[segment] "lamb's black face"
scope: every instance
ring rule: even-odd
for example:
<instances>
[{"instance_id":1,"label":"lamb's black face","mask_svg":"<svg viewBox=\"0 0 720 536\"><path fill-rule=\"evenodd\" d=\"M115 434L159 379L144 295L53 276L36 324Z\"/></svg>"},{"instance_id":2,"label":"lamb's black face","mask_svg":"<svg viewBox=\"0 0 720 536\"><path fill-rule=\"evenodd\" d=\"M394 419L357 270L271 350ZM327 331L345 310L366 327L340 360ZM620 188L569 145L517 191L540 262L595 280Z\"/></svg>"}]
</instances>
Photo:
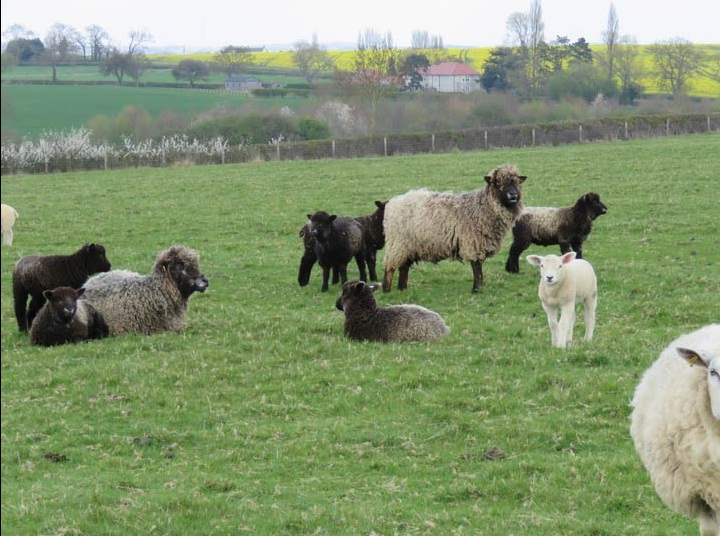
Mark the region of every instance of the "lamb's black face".
<instances>
[{"instance_id":1,"label":"lamb's black face","mask_svg":"<svg viewBox=\"0 0 720 536\"><path fill-rule=\"evenodd\" d=\"M78 293L70 287L60 287L51 291L46 291L44 295L55 319L60 322L66 324L70 322L76 314L77 306Z\"/></svg>"},{"instance_id":2,"label":"lamb's black face","mask_svg":"<svg viewBox=\"0 0 720 536\"><path fill-rule=\"evenodd\" d=\"M606 214L607 208L600 200L599 195L591 193L592 194L586 194L586 201L591 210L595 217Z\"/></svg>"},{"instance_id":3,"label":"lamb's black face","mask_svg":"<svg viewBox=\"0 0 720 536\"><path fill-rule=\"evenodd\" d=\"M332 224L313 224L312 233L312 237L319 242L324 243L328 241L331 237L332 229Z\"/></svg>"},{"instance_id":4,"label":"lamb's black face","mask_svg":"<svg viewBox=\"0 0 720 536\"><path fill-rule=\"evenodd\" d=\"M106 256L106 252L105 247L99 244L86 244L84 247L87 257L87 267L89 273L107 272L111 270L111 265Z\"/></svg>"},{"instance_id":5,"label":"lamb's black face","mask_svg":"<svg viewBox=\"0 0 720 536\"><path fill-rule=\"evenodd\" d=\"M188 297L194 292L205 292L209 285L209 281L194 264L187 264L181 260L175 260L170 266L169 270L179 289L182 295Z\"/></svg>"}]
</instances>

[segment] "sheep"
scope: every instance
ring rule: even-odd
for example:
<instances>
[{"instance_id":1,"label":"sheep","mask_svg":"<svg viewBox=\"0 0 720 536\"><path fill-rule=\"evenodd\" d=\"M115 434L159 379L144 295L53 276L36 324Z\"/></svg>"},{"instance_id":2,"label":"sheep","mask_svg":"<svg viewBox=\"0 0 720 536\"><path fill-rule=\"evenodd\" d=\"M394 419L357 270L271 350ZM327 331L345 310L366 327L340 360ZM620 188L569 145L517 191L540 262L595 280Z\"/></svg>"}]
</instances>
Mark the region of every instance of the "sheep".
<instances>
[{"instance_id":1,"label":"sheep","mask_svg":"<svg viewBox=\"0 0 720 536\"><path fill-rule=\"evenodd\" d=\"M385 240L383 223L385 206L387 202L375 201L376 210L371 214L355 218L361 226L363 233L364 256L371 280L377 280L376 263L377 251L384 247ZM312 268L317 260L317 255L315 251L315 241L312 235L311 221L310 220L300 229L299 235L303 240L304 247L298 272L298 282L301 287L308 284ZM337 266L332 267L332 284L336 284L340 280Z\"/></svg>"},{"instance_id":2,"label":"sheep","mask_svg":"<svg viewBox=\"0 0 720 536\"><path fill-rule=\"evenodd\" d=\"M572 342L575 319L575 305L582 301L584 305L585 335L584 341L592 340L596 320L597 292L597 279L591 264L585 260L576 258L576 252L569 252L561 256L553 255L542 256L529 254L526 258L530 264L540 267L540 279L538 294L546 314L551 333L551 342L553 347L564 348ZM561 312L559 324L557 318L558 308Z\"/></svg>"},{"instance_id":3,"label":"sheep","mask_svg":"<svg viewBox=\"0 0 720 536\"><path fill-rule=\"evenodd\" d=\"M307 214L311 222L311 233L315 243L315 252L319 263L323 270L322 292L328 292L330 269L337 269L342 283L347 282L347 265L354 256L360 273L360 279L366 282L365 257L365 249L363 241L363 232L359 222L354 218L331 215L324 211L318 211L313 214Z\"/></svg>"},{"instance_id":4,"label":"sheep","mask_svg":"<svg viewBox=\"0 0 720 536\"><path fill-rule=\"evenodd\" d=\"M1 225L3 241L3 245L12 245L14 236L13 229L14 224L19 215L15 208L6 204L1 204Z\"/></svg>"},{"instance_id":5,"label":"sheep","mask_svg":"<svg viewBox=\"0 0 720 536\"><path fill-rule=\"evenodd\" d=\"M635 390L632 406L630 433L636 450L659 496L666 505L677 512L698 519L701 536L720 536L720 324L714 323L681 336L668 345L645 373Z\"/></svg>"},{"instance_id":6,"label":"sheep","mask_svg":"<svg viewBox=\"0 0 720 536\"><path fill-rule=\"evenodd\" d=\"M521 185L527 177L520 174L514 165L503 165L492 170L485 178L486 186L482 189L457 194L449 192L439 193L424 189L414 190L390 199L385 208L384 230L386 239L385 268L382 288L386 292L391 290L394 273L399 267L400 272L398 286L400 290L407 289L409 269L414 262L423 261L437 262L444 259L452 259L470 262L473 270L473 293L477 292L483 283L482 263L498 252L506 235L523 208Z\"/></svg>"},{"instance_id":7,"label":"sheep","mask_svg":"<svg viewBox=\"0 0 720 536\"><path fill-rule=\"evenodd\" d=\"M552 207L526 207L517 220L512 228L513 242L510 248L506 264L506 271L512 273L519 273L519 259L522 252L532 244L543 246L560 245L561 255L572 250L576 252L576 259L582 259L582 246L592 230L593 223L598 216L606 214L608 208L601 202L599 194L592 192L588 192L582 196L571 206L558 208Z\"/></svg>"},{"instance_id":8,"label":"sheep","mask_svg":"<svg viewBox=\"0 0 720 536\"><path fill-rule=\"evenodd\" d=\"M93 276L84 285L85 291L84 298L98 309L103 315L112 335L131 333L151 334L166 331L181 331L184 326L188 300L195 291L204 292L209 284L208 279L200 271L198 253L182 245L175 245L158 254L151 273L146 276L127 270L116 270Z\"/></svg>"},{"instance_id":9,"label":"sheep","mask_svg":"<svg viewBox=\"0 0 720 536\"><path fill-rule=\"evenodd\" d=\"M434 340L445 336L449 333L449 328L438 313L417 305L398 305L378 308L373 292L381 286L366 283L362 281L348 281L343 284L341 294L336 303L336 308L345 313L344 334L351 339L362 341L398 342Z\"/></svg>"},{"instance_id":10,"label":"sheep","mask_svg":"<svg viewBox=\"0 0 720 536\"><path fill-rule=\"evenodd\" d=\"M23 257L15 263L12 276L13 282L14 309L19 331L24 332L28 330L38 312L45 302L44 291L63 286L68 286L74 288L80 288L91 275L100 272L106 272L111 269L111 265L107 258L105 248L102 244L86 243L75 253L68 255L34 255ZM27 303L28 297L30 297L29 308Z\"/></svg>"},{"instance_id":11,"label":"sheep","mask_svg":"<svg viewBox=\"0 0 720 536\"><path fill-rule=\"evenodd\" d=\"M64 286L42 292L46 300L33 322L29 332L29 340L31 345L52 346L104 338L109 335L109 329L102 316L93 306L84 300L80 299L84 292L84 288L76 289Z\"/></svg>"}]
</instances>

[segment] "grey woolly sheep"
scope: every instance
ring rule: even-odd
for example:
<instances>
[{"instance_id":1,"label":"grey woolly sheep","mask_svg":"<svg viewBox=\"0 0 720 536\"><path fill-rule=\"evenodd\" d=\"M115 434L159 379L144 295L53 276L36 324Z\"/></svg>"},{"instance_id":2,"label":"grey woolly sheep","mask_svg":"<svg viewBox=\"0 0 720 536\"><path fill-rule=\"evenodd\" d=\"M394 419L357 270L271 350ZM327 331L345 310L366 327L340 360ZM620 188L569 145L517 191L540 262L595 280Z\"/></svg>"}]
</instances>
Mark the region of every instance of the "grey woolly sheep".
<instances>
[{"instance_id":1,"label":"grey woolly sheep","mask_svg":"<svg viewBox=\"0 0 720 536\"><path fill-rule=\"evenodd\" d=\"M50 255L46 256L34 255L23 257L15 263L13 270L13 285L14 309L17 322L20 331L27 331L36 315L45 302L43 291L63 286L68 286L74 288L80 288L92 274L109 271L112 267L106 256L106 250L102 244L87 243L72 255ZM29 307L27 303L28 297L31 297Z\"/></svg>"},{"instance_id":2,"label":"grey woolly sheep","mask_svg":"<svg viewBox=\"0 0 720 536\"><path fill-rule=\"evenodd\" d=\"M391 199L386 205L384 224L386 241L385 266L383 291L391 291L394 272L400 270L398 288L403 291L407 286L409 269L414 262L423 261L437 262L447 258L470 262L473 270L473 292L477 292L483 282L482 263L500 250L503 240L523 208L521 185L527 178L520 174L514 165L503 165L492 170L485 178L486 188L463 193L435 192L426 189L414 190Z\"/></svg>"},{"instance_id":3,"label":"grey woolly sheep","mask_svg":"<svg viewBox=\"0 0 720 536\"><path fill-rule=\"evenodd\" d=\"M380 285L369 285L361 281L348 281L343 284L341 295L336 302L336 308L345 312L344 334L353 340L388 342L401 342L431 340L443 337L449 333L449 329L439 314L426 308L416 305L407 304L384 307L378 307L373 293Z\"/></svg>"},{"instance_id":4,"label":"grey woolly sheep","mask_svg":"<svg viewBox=\"0 0 720 536\"><path fill-rule=\"evenodd\" d=\"M44 296L47 301L39 311L30 328L29 335L30 344L42 346L52 346L104 338L109 335L108 327L100 313L90 304L84 300L80 299L84 292L83 288L76 290L71 287L59 287L54 289L44 291Z\"/></svg>"},{"instance_id":5,"label":"grey woolly sheep","mask_svg":"<svg viewBox=\"0 0 720 536\"><path fill-rule=\"evenodd\" d=\"M559 245L562 255L572 250L576 252L577 259L582 259L582 246L592 230L593 223L598 216L606 214L608 208L601 202L599 194L592 192L588 192L582 196L571 206L558 208L554 207L526 207L515 223L512 230L513 240L506 263L506 271L513 273L519 273L519 258L522 252L532 244L543 246Z\"/></svg>"},{"instance_id":6,"label":"grey woolly sheep","mask_svg":"<svg viewBox=\"0 0 720 536\"><path fill-rule=\"evenodd\" d=\"M1 216L0 220L2 232L3 242L4 245L12 245L14 236L13 231L13 227L16 220L19 216L18 212L12 206L5 204L1 204Z\"/></svg>"},{"instance_id":7,"label":"grey woolly sheep","mask_svg":"<svg viewBox=\"0 0 720 536\"><path fill-rule=\"evenodd\" d=\"M331 215L323 211L318 211L313 214L307 214L311 222L311 233L315 243L315 251L319 264L323 270L323 278L321 290L325 293L328 289L330 269L337 269L341 282L347 281L347 266L351 259L355 258L360 274L360 280L366 280L365 253L362 228L355 218Z\"/></svg>"},{"instance_id":8,"label":"grey woolly sheep","mask_svg":"<svg viewBox=\"0 0 720 536\"><path fill-rule=\"evenodd\" d=\"M677 512L698 519L701 536L720 536L720 324L714 323L684 335L670 343L643 376L636 389L633 399L630 432L638 454L648 472L657 493L666 505Z\"/></svg>"},{"instance_id":9,"label":"grey woolly sheep","mask_svg":"<svg viewBox=\"0 0 720 536\"><path fill-rule=\"evenodd\" d=\"M209 284L207 278L200 272L199 257L195 251L181 245L176 245L159 253L151 273L145 276L126 270L116 270L92 277L86 282L84 299L94 305L103 315L112 335L127 333L151 334L166 331L181 331L184 326L188 300L195 291L204 292Z\"/></svg>"}]
</instances>

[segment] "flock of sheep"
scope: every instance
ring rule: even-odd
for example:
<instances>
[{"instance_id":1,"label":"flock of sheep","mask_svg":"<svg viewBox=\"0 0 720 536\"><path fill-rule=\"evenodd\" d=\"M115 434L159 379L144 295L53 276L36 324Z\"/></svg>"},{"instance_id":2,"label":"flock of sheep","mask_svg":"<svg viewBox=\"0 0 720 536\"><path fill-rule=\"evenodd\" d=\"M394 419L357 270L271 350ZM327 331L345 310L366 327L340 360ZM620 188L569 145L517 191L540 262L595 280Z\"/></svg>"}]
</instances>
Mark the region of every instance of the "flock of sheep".
<instances>
[{"instance_id":1,"label":"flock of sheep","mask_svg":"<svg viewBox=\"0 0 720 536\"><path fill-rule=\"evenodd\" d=\"M560 245L561 255L527 255L526 260L540 271L538 294L550 328L552 346L566 348L572 341L576 303L584 303L586 342L593 338L598 289L593 266L582 258L582 247L597 217L608 211L595 192L587 192L570 207L524 207L522 189L525 178L513 165L501 165L484 177L484 188L458 193L415 190L375 203L376 211L363 217L343 217L320 211L310 213L299 233L304 245L298 273L298 285L307 286L315 262L322 268L322 291L328 291L330 283L343 283L335 306L344 313L344 334L351 339L361 341L398 342L430 340L447 336L450 330L441 315L424 307L410 304L380 307L374 294L379 289L391 291L395 271L399 272L398 289L407 289L410 268L417 262L451 259L470 262L473 274L473 293L483 284L482 262L498 253L508 233L513 237L505 268L510 274L519 272L519 255L531 245ZM102 244L86 244L72 255L24 256L13 268L13 297L18 330L29 331L30 344L50 346L130 333L148 334L183 329L189 296L207 290L208 280L200 270L198 253L180 244L159 253L150 274L145 276L125 270L112 270ZM720 324L711 324L672 342L645 373L634 394L630 433L637 451L661 499L674 510L698 519L701 536L720 536ZM3 244L12 245L12 227L19 214L10 206L2 204ZM385 247L382 286L368 282L377 280L377 252ZM359 280L348 280L347 266L354 259L358 267Z\"/></svg>"}]
</instances>

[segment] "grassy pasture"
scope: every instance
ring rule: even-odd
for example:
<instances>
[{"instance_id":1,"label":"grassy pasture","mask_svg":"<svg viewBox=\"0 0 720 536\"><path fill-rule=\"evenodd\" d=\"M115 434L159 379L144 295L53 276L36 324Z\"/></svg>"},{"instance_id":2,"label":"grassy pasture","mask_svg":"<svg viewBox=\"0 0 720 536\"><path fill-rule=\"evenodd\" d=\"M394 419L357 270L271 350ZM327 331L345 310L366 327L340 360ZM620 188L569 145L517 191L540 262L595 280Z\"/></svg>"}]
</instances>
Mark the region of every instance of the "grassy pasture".
<instances>
[{"instance_id":1,"label":"grassy pasture","mask_svg":"<svg viewBox=\"0 0 720 536\"><path fill-rule=\"evenodd\" d=\"M1 177L2 201L19 209L13 247L2 246L1 340L2 344L2 532L8 534L349 534L657 536L697 533L696 524L666 509L656 497L628 435L629 400L642 372L675 336L718 319L719 277L717 187L719 136L696 136L560 147L337 161L290 162ZM339 289L322 294L317 266L307 288L295 282L302 246L297 233L308 212L321 209L356 215L372 212L373 203L416 187L460 191L478 187L486 171L503 162L516 163L529 177L524 190L527 205L566 205L588 190L598 191L609 208L586 243L585 252L598 273L600 292L596 340L563 350L550 348L549 332L537 295L537 273L525 263L518 276L503 272L507 246L485 264L486 286L472 296L470 266L449 261L413 267L408 291L376 295L380 303L418 303L440 312L453 330L445 341L385 345L348 342L342 335L342 314L333 308ZM72 253L86 241L104 242L114 268L148 272L158 251L178 242L199 250L210 290L192 297L184 333L119 337L80 345L35 349L16 329L12 308L11 275L13 262L27 254ZM494 446L505 454L500 459L485 459ZM530 248L527 252L554 252L556 248ZM579 313L575 338L585 327Z\"/></svg>"}]
</instances>

